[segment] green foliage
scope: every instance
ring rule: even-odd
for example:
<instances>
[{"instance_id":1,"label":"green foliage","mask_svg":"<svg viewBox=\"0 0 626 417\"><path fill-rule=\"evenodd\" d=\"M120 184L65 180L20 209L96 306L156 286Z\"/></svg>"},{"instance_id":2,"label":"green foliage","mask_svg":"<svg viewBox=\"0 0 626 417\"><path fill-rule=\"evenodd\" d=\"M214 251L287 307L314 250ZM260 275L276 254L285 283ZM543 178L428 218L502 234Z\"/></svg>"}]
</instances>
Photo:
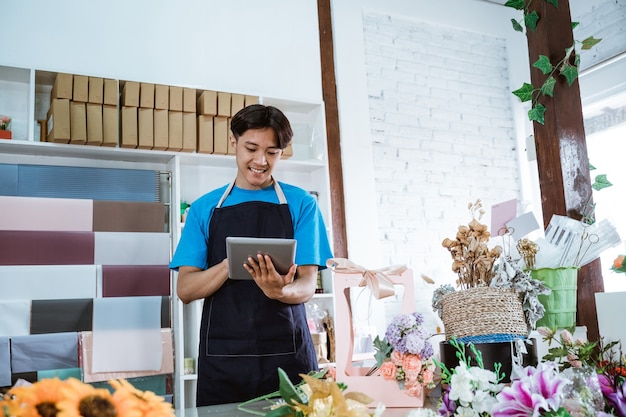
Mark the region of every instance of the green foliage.
<instances>
[{"instance_id":1,"label":"green foliage","mask_svg":"<svg viewBox=\"0 0 626 417\"><path fill-rule=\"evenodd\" d=\"M597 191L609 187L613 185L607 178L607 174L600 174L595 177L594 183L592 184L592 188Z\"/></svg>"},{"instance_id":2,"label":"green foliage","mask_svg":"<svg viewBox=\"0 0 626 417\"><path fill-rule=\"evenodd\" d=\"M531 101L531 108L528 113L529 120L544 124L546 107L538 101L543 96L553 97L558 75L563 76L569 87L578 79L578 69L580 62L580 56L575 51L576 40L573 45L566 49L562 59L553 65L548 56L542 55L534 62L533 67L538 68L543 74L547 76L542 85L538 88L526 83L520 88L512 92L523 102ZM525 27L533 33L541 19L536 10L529 11L529 6L532 0L508 0L504 5L524 12L522 21L511 19L512 26L515 31L523 32ZM581 49L586 50L590 49L602 40L591 36L581 42ZM558 0L543 0L557 8L558 8ZM578 22L572 22L572 30L578 26ZM570 63L572 56L574 63Z\"/></svg>"},{"instance_id":3,"label":"green foliage","mask_svg":"<svg viewBox=\"0 0 626 417\"><path fill-rule=\"evenodd\" d=\"M390 357L392 350L393 352L393 347L384 338L382 339L377 335L373 342L373 346L376 351L374 357L376 361L376 366L380 367L385 360Z\"/></svg>"}]
</instances>

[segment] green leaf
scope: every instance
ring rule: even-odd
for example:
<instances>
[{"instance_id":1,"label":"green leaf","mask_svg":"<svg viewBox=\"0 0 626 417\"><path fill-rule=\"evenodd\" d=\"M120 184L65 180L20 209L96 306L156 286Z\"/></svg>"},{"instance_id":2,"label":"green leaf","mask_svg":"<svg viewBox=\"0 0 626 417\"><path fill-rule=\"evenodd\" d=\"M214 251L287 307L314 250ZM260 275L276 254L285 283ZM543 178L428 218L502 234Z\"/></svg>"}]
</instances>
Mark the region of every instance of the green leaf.
<instances>
[{"instance_id":1,"label":"green leaf","mask_svg":"<svg viewBox=\"0 0 626 417\"><path fill-rule=\"evenodd\" d=\"M551 410L542 415L546 417L571 417L570 413L563 407L560 407L559 409L555 411Z\"/></svg>"},{"instance_id":2,"label":"green leaf","mask_svg":"<svg viewBox=\"0 0 626 417\"><path fill-rule=\"evenodd\" d=\"M515 19L511 19L512 26L514 30L519 32L523 32L523 28L519 22Z\"/></svg>"},{"instance_id":3,"label":"green leaf","mask_svg":"<svg viewBox=\"0 0 626 417\"><path fill-rule=\"evenodd\" d=\"M576 28L579 24L579 22L572 22L572 30Z\"/></svg>"},{"instance_id":4,"label":"green leaf","mask_svg":"<svg viewBox=\"0 0 626 417\"><path fill-rule=\"evenodd\" d=\"M564 63L560 70L561 74L565 77L567 81L569 86L571 86L578 76L578 71L576 67L567 63Z\"/></svg>"},{"instance_id":5,"label":"green leaf","mask_svg":"<svg viewBox=\"0 0 626 417\"><path fill-rule=\"evenodd\" d=\"M592 171L590 170L594 170L597 168L594 166L589 162L589 170Z\"/></svg>"},{"instance_id":6,"label":"green leaf","mask_svg":"<svg viewBox=\"0 0 626 417\"><path fill-rule=\"evenodd\" d=\"M546 0L547 2L551 4L556 8L558 9L558 0Z\"/></svg>"},{"instance_id":7,"label":"green leaf","mask_svg":"<svg viewBox=\"0 0 626 417\"><path fill-rule=\"evenodd\" d=\"M575 56L574 63L575 67L578 68L580 67L580 54L576 53L575 52Z\"/></svg>"},{"instance_id":8,"label":"green leaf","mask_svg":"<svg viewBox=\"0 0 626 417\"><path fill-rule=\"evenodd\" d=\"M517 10L521 10L524 8L525 4L524 5L525 1L523 0L508 0L504 5L504 6L511 7Z\"/></svg>"},{"instance_id":9,"label":"green leaf","mask_svg":"<svg viewBox=\"0 0 626 417\"><path fill-rule=\"evenodd\" d=\"M605 188L609 187L613 185L607 178L607 174L600 174L595 177L594 182L592 185L593 189L598 191L604 188Z\"/></svg>"},{"instance_id":10,"label":"green leaf","mask_svg":"<svg viewBox=\"0 0 626 417\"><path fill-rule=\"evenodd\" d=\"M525 25L533 31L536 29L536 26L539 19L539 16L536 11L532 11L531 13L527 14L525 14L524 19Z\"/></svg>"},{"instance_id":11,"label":"green leaf","mask_svg":"<svg viewBox=\"0 0 626 417\"><path fill-rule=\"evenodd\" d=\"M537 103L534 107L529 110L528 115L530 121L535 121L543 125L545 120L545 116L546 108L541 103Z\"/></svg>"},{"instance_id":12,"label":"green leaf","mask_svg":"<svg viewBox=\"0 0 626 417\"><path fill-rule=\"evenodd\" d=\"M582 49L584 50L588 50L590 49L601 41L603 39L597 39L592 36L589 37L582 41Z\"/></svg>"},{"instance_id":13,"label":"green leaf","mask_svg":"<svg viewBox=\"0 0 626 417\"><path fill-rule=\"evenodd\" d=\"M283 369L279 367L278 369L279 381L279 392L281 397L289 404L291 404L293 399L294 400L304 404L304 399L300 395L286 373Z\"/></svg>"},{"instance_id":14,"label":"green leaf","mask_svg":"<svg viewBox=\"0 0 626 417\"><path fill-rule=\"evenodd\" d=\"M525 83L524 83L522 87L512 92L515 95L523 102L530 101L532 98L532 94L534 90L534 88L531 84Z\"/></svg>"},{"instance_id":15,"label":"green leaf","mask_svg":"<svg viewBox=\"0 0 626 417\"><path fill-rule=\"evenodd\" d=\"M533 64L534 67L540 69L544 75L550 73L553 69L553 67L548 57L544 55L540 55L538 60Z\"/></svg>"},{"instance_id":16,"label":"green leaf","mask_svg":"<svg viewBox=\"0 0 626 417\"><path fill-rule=\"evenodd\" d=\"M553 92L556 81L554 77L550 76L544 82L541 88L541 93L548 96L553 97Z\"/></svg>"}]
</instances>

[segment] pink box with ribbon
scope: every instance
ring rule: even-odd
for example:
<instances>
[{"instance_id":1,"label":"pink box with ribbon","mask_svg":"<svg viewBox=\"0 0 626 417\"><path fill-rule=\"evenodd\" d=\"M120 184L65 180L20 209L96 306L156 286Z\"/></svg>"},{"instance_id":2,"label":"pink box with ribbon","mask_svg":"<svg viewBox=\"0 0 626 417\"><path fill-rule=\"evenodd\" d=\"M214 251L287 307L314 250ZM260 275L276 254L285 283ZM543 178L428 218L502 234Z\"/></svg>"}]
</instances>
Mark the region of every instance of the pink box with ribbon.
<instances>
[{"instance_id":1,"label":"pink box with ribbon","mask_svg":"<svg viewBox=\"0 0 626 417\"><path fill-rule=\"evenodd\" d=\"M417 397L408 395L401 390L397 381L384 379L377 371L371 374L371 367L354 366L354 340L353 311L350 299L350 287L367 286L371 291L373 296L378 299L384 298L395 294L394 285L400 285L404 287L401 309L403 314L411 314L415 308L413 272L403 266L393 266L376 270L368 270L345 259L337 258L327 260L327 265L333 272L333 288L335 299L335 341L336 381L347 384L347 392L362 392L375 400L368 406L375 407L381 402L387 407L419 408L424 406L424 391Z\"/></svg>"}]
</instances>

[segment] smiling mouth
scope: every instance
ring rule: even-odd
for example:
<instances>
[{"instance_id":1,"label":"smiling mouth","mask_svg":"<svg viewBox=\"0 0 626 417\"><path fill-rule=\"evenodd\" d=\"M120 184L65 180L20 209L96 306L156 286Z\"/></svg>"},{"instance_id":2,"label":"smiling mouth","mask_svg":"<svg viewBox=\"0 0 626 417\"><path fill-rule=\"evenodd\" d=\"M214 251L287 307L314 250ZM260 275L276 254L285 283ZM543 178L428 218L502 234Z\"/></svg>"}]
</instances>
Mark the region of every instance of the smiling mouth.
<instances>
[{"instance_id":1,"label":"smiling mouth","mask_svg":"<svg viewBox=\"0 0 626 417\"><path fill-rule=\"evenodd\" d=\"M265 172L266 172L266 170L265 168L261 169L257 168L249 167L249 170L253 172L254 173L261 174Z\"/></svg>"}]
</instances>

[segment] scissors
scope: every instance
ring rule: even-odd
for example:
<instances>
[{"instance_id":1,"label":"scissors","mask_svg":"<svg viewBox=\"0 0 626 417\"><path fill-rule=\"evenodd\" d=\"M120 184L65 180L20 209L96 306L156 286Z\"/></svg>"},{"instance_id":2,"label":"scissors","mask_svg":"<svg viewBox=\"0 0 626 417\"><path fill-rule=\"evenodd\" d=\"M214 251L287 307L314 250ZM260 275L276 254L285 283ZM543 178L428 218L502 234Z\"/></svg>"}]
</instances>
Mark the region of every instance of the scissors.
<instances>
[{"instance_id":1,"label":"scissors","mask_svg":"<svg viewBox=\"0 0 626 417\"><path fill-rule=\"evenodd\" d=\"M578 267L582 261L587 253L591 245L595 244L599 242L599 236L596 234L591 234L586 231L584 231L581 236L581 241L574 263ZM585 242L589 242L584 249L584 252L580 253L585 245Z\"/></svg>"}]
</instances>

